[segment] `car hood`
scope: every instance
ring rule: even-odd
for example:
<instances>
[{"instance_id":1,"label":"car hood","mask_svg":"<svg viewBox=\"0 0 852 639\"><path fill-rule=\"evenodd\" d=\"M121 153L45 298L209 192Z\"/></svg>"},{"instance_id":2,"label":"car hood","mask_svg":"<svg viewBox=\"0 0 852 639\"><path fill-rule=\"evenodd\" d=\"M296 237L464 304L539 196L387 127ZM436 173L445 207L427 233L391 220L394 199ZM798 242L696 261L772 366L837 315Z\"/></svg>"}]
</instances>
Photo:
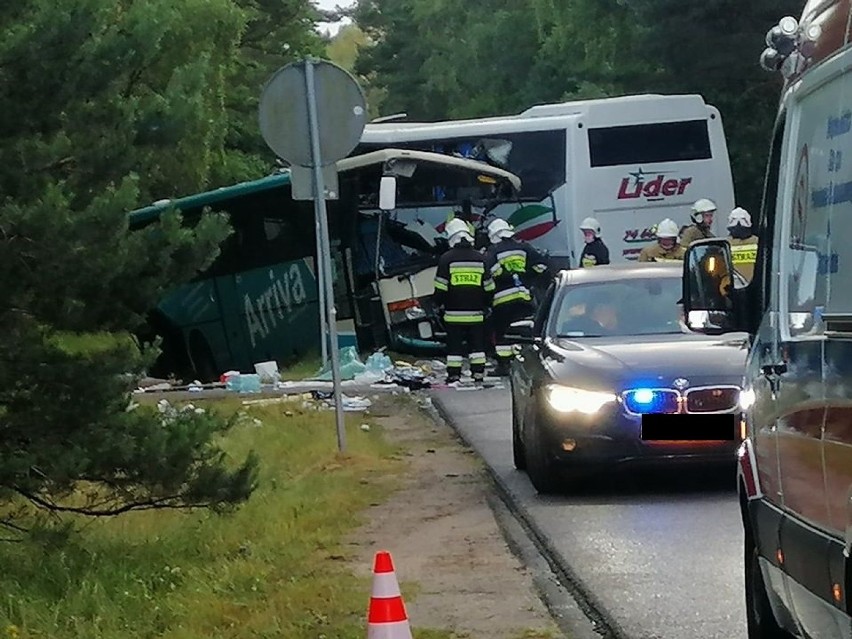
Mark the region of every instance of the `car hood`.
<instances>
[{"instance_id":1,"label":"car hood","mask_svg":"<svg viewBox=\"0 0 852 639\"><path fill-rule=\"evenodd\" d=\"M561 338L549 341L544 348L545 363L553 380L560 383L619 391L632 387L649 385L671 387L677 378L687 379L690 387L712 384L741 384L748 350L748 337L741 332L716 337L677 334L634 337L573 339Z\"/></svg>"}]
</instances>

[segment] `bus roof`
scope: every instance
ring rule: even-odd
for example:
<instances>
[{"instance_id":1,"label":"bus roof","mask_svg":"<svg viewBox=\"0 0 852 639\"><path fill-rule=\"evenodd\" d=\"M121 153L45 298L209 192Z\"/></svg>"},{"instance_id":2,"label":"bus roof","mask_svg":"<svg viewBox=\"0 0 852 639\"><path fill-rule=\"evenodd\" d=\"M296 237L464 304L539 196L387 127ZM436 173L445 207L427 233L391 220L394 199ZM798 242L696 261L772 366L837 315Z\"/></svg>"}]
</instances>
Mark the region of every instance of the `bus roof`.
<instances>
[{"instance_id":1,"label":"bus roof","mask_svg":"<svg viewBox=\"0 0 852 639\"><path fill-rule=\"evenodd\" d=\"M216 203L289 185L290 181L290 170L284 170L279 173L256 180L243 182L238 184L173 200L165 199L129 213L129 222L131 227L143 226L149 222L158 218L160 214L172 207L182 211L201 207ZM395 160L413 160L419 163L430 163L457 168L486 175L509 182L517 192L521 189L521 179L512 173L476 160L455 157L437 153L401 149L387 148L356 156L345 158L337 162L337 169L340 173Z\"/></svg>"},{"instance_id":2,"label":"bus roof","mask_svg":"<svg viewBox=\"0 0 852 639\"><path fill-rule=\"evenodd\" d=\"M151 205L133 211L128 214L130 228L142 226L156 219L165 211L173 207L183 211L202 207L243 196L290 185L290 172L285 170L279 173L255 180L242 182L237 184L180 198L159 200Z\"/></svg>"},{"instance_id":3,"label":"bus roof","mask_svg":"<svg viewBox=\"0 0 852 639\"><path fill-rule=\"evenodd\" d=\"M402 139L411 140L428 139L438 136L484 135L505 131L526 131L545 130L549 128L564 128L572 121L582 118L586 124L593 126L617 123L628 124L652 121L659 122L689 119L703 119L708 117L708 106L701 95L693 94L678 95L642 94L532 106L519 114L471 119L428 122L395 121L367 124L361 141L367 143L390 143ZM666 101L666 111L660 108L660 101Z\"/></svg>"}]
</instances>

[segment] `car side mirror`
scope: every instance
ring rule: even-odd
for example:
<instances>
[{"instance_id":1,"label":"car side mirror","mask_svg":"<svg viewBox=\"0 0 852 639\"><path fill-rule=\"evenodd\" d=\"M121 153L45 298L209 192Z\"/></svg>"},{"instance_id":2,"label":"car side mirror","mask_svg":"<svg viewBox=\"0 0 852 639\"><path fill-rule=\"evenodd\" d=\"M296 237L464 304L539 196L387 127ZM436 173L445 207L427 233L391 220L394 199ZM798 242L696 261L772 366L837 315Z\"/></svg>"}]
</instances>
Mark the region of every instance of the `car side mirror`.
<instances>
[{"instance_id":1,"label":"car side mirror","mask_svg":"<svg viewBox=\"0 0 852 639\"><path fill-rule=\"evenodd\" d=\"M683 299L684 320L689 330L710 335L725 333L734 330L735 313L733 292L734 288L734 271L730 245L726 239L710 238L697 241L690 245L684 257L683 274Z\"/></svg>"},{"instance_id":2,"label":"car side mirror","mask_svg":"<svg viewBox=\"0 0 852 639\"><path fill-rule=\"evenodd\" d=\"M392 175L383 175L380 182L379 199L379 208L384 211L390 211L396 209L396 177Z\"/></svg>"},{"instance_id":3,"label":"car side mirror","mask_svg":"<svg viewBox=\"0 0 852 639\"><path fill-rule=\"evenodd\" d=\"M526 319L513 322L509 326L505 334L505 338L510 341L518 343L534 344L541 342L540 338L534 335L534 320Z\"/></svg>"}]
</instances>

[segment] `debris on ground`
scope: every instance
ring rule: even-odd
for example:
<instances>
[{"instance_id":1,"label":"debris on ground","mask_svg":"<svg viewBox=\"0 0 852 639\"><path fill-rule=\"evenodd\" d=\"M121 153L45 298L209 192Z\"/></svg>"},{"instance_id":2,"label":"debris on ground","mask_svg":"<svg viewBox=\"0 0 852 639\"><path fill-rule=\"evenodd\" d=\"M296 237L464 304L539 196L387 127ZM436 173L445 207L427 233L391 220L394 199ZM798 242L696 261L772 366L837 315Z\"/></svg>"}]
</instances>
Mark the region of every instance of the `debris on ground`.
<instances>
[{"instance_id":1,"label":"debris on ground","mask_svg":"<svg viewBox=\"0 0 852 639\"><path fill-rule=\"evenodd\" d=\"M413 363L399 360L394 361L381 350L374 352L362 363L355 347L350 346L340 350L341 387L362 392L367 389L372 389L405 392L432 389L451 389L467 391L483 388L504 388L503 380L499 377L487 377L481 382L474 381L468 368L463 369L461 381L450 384L446 384L446 364L439 360L419 360ZM195 380L189 384L181 384L167 380L144 378L133 393L147 393L177 391L197 393L214 390L244 394L278 392L300 393L309 390L334 390L329 362L325 365L317 375L300 381L281 381L277 362L267 361L254 364L255 372L249 373L233 370L222 373L218 382L205 383ZM487 371L494 370L489 364Z\"/></svg>"}]
</instances>

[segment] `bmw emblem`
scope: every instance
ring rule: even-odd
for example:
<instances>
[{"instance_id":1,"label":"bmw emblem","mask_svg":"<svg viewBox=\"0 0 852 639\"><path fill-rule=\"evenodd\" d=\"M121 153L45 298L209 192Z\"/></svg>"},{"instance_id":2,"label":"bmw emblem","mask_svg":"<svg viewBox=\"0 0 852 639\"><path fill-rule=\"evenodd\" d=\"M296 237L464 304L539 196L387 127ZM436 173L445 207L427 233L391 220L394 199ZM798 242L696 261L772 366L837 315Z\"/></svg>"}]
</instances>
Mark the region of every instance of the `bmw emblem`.
<instances>
[{"instance_id":1,"label":"bmw emblem","mask_svg":"<svg viewBox=\"0 0 852 639\"><path fill-rule=\"evenodd\" d=\"M673 383L674 387L679 390L685 390L689 385L689 381L684 378L676 378Z\"/></svg>"}]
</instances>

